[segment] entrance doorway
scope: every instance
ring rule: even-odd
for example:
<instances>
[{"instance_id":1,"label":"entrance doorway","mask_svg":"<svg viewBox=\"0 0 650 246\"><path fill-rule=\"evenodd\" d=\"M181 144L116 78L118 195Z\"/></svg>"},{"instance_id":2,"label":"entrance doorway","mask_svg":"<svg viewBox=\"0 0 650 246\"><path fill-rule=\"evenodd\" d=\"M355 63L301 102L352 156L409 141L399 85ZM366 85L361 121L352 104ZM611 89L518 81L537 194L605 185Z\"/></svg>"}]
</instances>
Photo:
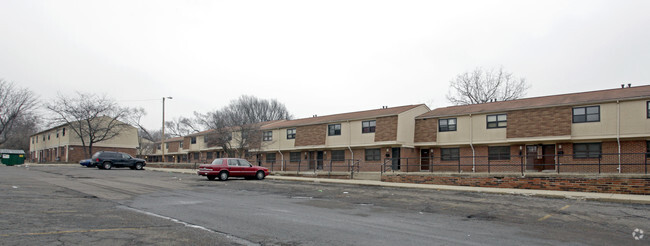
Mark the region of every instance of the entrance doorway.
<instances>
[{"instance_id":1,"label":"entrance doorway","mask_svg":"<svg viewBox=\"0 0 650 246\"><path fill-rule=\"evenodd\" d=\"M392 159L391 157L392 163L392 170L400 170L401 166L400 157L400 148L392 148Z\"/></svg>"},{"instance_id":2,"label":"entrance doorway","mask_svg":"<svg viewBox=\"0 0 650 246\"><path fill-rule=\"evenodd\" d=\"M526 170L535 170L539 171L548 170L555 170L555 145L551 144L552 145L530 145L526 146Z\"/></svg>"},{"instance_id":3,"label":"entrance doorway","mask_svg":"<svg viewBox=\"0 0 650 246\"><path fill-rule=\"evenodd\" d=\"M420 171L421 170L429 170L430 160L430 150L428 149L421 149L420 161L421 165Z\"/></svg>"}]
</instances>

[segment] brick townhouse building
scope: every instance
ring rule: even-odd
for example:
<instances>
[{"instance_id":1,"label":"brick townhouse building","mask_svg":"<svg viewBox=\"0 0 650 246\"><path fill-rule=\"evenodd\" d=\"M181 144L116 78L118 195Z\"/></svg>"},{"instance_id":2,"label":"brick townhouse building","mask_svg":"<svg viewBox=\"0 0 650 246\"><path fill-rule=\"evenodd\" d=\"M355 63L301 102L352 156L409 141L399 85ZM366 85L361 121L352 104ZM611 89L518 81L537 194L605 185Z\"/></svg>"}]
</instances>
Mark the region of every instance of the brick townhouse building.
<instances>
[{"instance_id":1,"label":"brick townhouse building","mask_svg":"<svg viewBox=\"0 0 650 246\"><path fill-rule=\"evenodd\" d=\"M438 108L418 116L415 120L415 143L420 159L420 165L408 168L424 171L450 171L459 169L463 172L487 172L489 167L493 171L517 171L522 165L528 171L555 171L559 168L566 172L600 172L643 173L647 167L646 153L650 146L650 85L623 88L520 99L479 104Z\"/></svg>"},{"instance_id":2,"label":"brick townhouse building","mask_svg":"<svg viewBox=\"0 0 650 246\"><path fill-rule=\"evenodd\" d=\"M428 107L424 104L395 107L384 107L378 109L299 119L274 122L262 125L262 140L260 149L255 150L256 155L251 159L259 165L268 166L273 165L273 170L326 170L341 171L346 170L349 163L354 160L361 160L360 171L378 171L384 158L391 157L395 158L417 156L414 146L415 117L429 111Z\"/></svg>"},{"instance_id":3,"label":"brick townhouse building","mask_svg":"<svg viewBox=\"0 0 650 246\"><path fill-rule=\"evenodd\" d=\"M173 137L175 138L165 139L165 148L164 155L165 153L165 158L164 162L173 163L183 163L188 162L188 154L183 147L184 141L184 137ZM146 155L146 160L149 162L160 162L163 160L162 157L163 152L162 150L161 141L154 142L153 152Z\"/></svg>"},{"instance_id":4,"label":"brick townhouse building","mask_svg":"<svg viewBox=\"0 0 650 246\"><path fill-rule=\"evenodd\" d=\"M30 136L30 157L29 161L34 162L62 162L73 163L89 157L85 156L82 142L78 135L72 130L68 124L63 124L37 133ZM133 156L137 154L138 140L138 130L134 127L129 125L125 125L120 130L120 134L112 139L93 144L93 152L102 151L117 151L127 153Z\"/></svg>"}]
</instances>

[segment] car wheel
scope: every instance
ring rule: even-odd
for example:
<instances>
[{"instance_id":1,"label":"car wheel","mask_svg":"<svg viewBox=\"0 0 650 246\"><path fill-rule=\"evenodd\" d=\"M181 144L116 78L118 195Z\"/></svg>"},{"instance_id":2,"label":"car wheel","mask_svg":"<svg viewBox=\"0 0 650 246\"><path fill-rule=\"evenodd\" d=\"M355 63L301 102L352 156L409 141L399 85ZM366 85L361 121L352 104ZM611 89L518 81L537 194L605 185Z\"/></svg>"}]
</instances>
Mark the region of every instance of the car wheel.
<instances>
[{"instance_id":1,"label":"car wheel","mask_svg":"<svg viewBox=\"0 0 650 246\"><path fill-rule=\"evenodd\" d=\"M263 171L259 171L257 172L255 177L259 180L265 179L264 178L265 176Z\"/></svg>"},{"instance_id":2,"label":"car wheel","mask_svg":"<svg viewBox=\"0 0 650 246\"><path fill-rule=\"evenodd\" d=\"M136 169L134 170L142 170L143 168L143 167L142 163L136 163L134 168Z\"/></svg>"},{"instance_id":3,"label":"car wheel","mask_svg":"<svg viewBox=\"0 0 650 246\"><path fill-rule=\"evenodd\" d=\"M210 175L208 175L207 178L209 180L215 180L216 176Z\"/></svg>"},{"instance_id":4,"label":"car wheel","mask_svg":"<svg viewBox=\"0 0 650 246\"><path fill-rule=\"evenodd\" d=\"M226 181L227 180L229 176L228 172L224 172L226 171L219 173L219 179L223 181Z\"/></svg>"},{"instance_id":5,"label":"car wheel","mask_svg":"<svg viewBox=\"0 0 650 246\"><path fill-rule=\"evenodd\" d=\"M103 169L110 170L112 168L112 164L109 162L104 162L103 165Z\"/></svg>"}]
</instances>

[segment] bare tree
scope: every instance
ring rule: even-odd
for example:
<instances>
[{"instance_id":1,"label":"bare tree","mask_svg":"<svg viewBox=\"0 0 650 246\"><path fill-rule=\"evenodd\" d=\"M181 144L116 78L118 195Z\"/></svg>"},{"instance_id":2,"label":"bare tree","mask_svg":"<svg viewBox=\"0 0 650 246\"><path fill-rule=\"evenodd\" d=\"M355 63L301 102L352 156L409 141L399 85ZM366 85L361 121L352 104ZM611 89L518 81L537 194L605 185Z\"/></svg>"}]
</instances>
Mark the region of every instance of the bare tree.
<instances>
[{"instance_id":1,"label":"bare tree","mask_svg":"<svg viewBox=\"0 0 650 246\"><path fill-rule=\"evenodd\" d=\"M145 127L142 123L142 118L148 113L142 108L134 108L126 117L127 122L132 125L138 128L138 145L139 147L137 153L138 156L142 156L148 154L153 153L155 149L155 142L160 141L161 139L161 130L150 130Z\"/></svg>"},{"instance_id":2,"label":"bare tree","mask_svg":"<svg viewBox=\"0 0 650 246\"><path fill-rule=\"evenodd\" d=\"M260 129L263 122L278 120L289 119L292 117L284 105L276 100L259 99L253 96L241 96L239 99L231 101L229 105L221 109L206 114L194 113L200 124L209 129L213 129L213 132L209 134L207 140L208 144L220 146L230 156L245 157L251 149L257 149L261 146L262 134Z\"/></svg>"},{"instance_id":3,"label":"bare tree","mask_svg":"<svg viewBox=\"0 0 650 246\"><path fill-rule=\"evenodd\" d=\"M166 131L170 136L175 137L179 137L188 135L200 132L201 130L195 120L181 116L181 117L173 119L172 121L166 121L165 124Z\"/></svg>"},{"instance_id":4,"label":"bare tree","mask_svg":"<svg viewBox=\"0 0 650 246\"><path fill-rule=\"evenodd\" d=\"M30 145L30 136L34 133L39 131L39 127L40 119L37 115L31 112L24 112L19 115L15 120L12 127L11 131L6 134L5 139L6 141L2 144L0 144L0 148L5 149L11 149L24 150L26 154L29 153Z\"/></svg>"},{"instance_id":5,"label":"bare tree","mask_svg":"<svg viewBox=\"0 0 650 246\"><path fill-rule=\"evenodd\" d=\"M115 138L129 125L120 120L126 120L126 116L134 111L133 109L118 106L115 101L105 96L99 96L92 94L88 94L77 92L77 97L71 97L60 95L45 107L55 115L52 120L52 124L57 124L68 125L73 132L78 136L82 144L86 158L89 158L92 154L93 145L97 143Z\"/></svg>"},{"instance_id":6,"label":"bare tree","mask_svg":"<svg viewBox=\"0 0 650 246\"><path fill-rule=\"evenodd\" d=\"M450 90L446 98L452 103L456 105L463 105L483 103L494 101L504 101L517 99L525 96L526 92L530 87L526 82L525 78L515 78L512 73L505 71L501 68L495 71L494 69L488 70L477 68L473 71L460 74L453 80L450 81Z\"/></svg>"},{"instance_id":7,"label":"bare tree","mask_svg":"<svg viewBox=\"0 0 650 246\"><path fill-rule=\"evenodd\" d=\"M15 123L21 116L30 112L37 106L37 101L35 97L35 94L26 88L20 88L13 85L15 84L0 79L0 144L5 143L8 139L13 127Z\"/></svg>"}]
</instances>

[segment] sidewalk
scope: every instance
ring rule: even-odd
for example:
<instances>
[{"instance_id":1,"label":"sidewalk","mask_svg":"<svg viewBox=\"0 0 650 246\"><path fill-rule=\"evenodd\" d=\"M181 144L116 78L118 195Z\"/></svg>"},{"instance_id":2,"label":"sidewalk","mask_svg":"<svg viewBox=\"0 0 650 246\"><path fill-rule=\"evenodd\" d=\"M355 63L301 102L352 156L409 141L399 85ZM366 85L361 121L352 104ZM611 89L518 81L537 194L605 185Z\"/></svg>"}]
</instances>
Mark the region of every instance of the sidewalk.
<instances>
[{"instance_id":1,"label":"sidewalk","mask_svg":"<svg viewBox=\"0 0 650 246\"><path fill-rule=\"evenodd\" d=\"M488 193L533 196L553 198L560 198L584 200L608 202L644 204L650 204L650 196L642 195L613 194L607 193L576 192L566 191L535 190L529 189L492 188L484 187L455 186L443 185L400 183L365 180L333 179L300 177L290 176L280 176L270 175L265 178L269 179L308 182L321 183L333 183L359 185L392 187L401 188L410 188L438 190ZM146 170L176 173L196 174L196 170L188 169L156 168L147 167Z\"/></svg>"}]
</instances>

